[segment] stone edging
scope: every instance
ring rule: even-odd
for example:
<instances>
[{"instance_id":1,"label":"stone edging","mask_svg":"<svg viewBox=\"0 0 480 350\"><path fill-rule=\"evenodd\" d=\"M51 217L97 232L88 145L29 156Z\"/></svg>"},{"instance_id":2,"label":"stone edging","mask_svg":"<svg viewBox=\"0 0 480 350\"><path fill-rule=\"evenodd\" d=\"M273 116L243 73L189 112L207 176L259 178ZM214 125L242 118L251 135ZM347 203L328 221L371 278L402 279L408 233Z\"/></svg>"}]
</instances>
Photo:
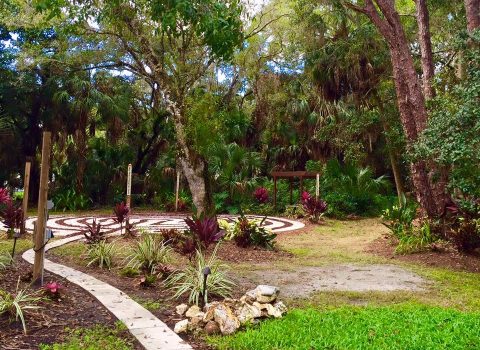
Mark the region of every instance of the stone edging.
<instances>
[{"instance_id":1,"label":"stone edging","mask_svg":"<svg viewBox=\"0 0 480 350\"><path fill-rule=\"evenodd\" d=\"M185 342L164 323L143 307L127 295L118 289L87 274L63 265L55 263L45 258L45 269L62 277L84 289L91 294L102 304L119 320L123 322L133 336L143 345L146 350L192 350L192 347ZM45 251L84 238L83 234L55 241L46 245ZM33 265L34 260L34 252L32 248L22 254L23 259Z\"/></svg>"}]
</instances>

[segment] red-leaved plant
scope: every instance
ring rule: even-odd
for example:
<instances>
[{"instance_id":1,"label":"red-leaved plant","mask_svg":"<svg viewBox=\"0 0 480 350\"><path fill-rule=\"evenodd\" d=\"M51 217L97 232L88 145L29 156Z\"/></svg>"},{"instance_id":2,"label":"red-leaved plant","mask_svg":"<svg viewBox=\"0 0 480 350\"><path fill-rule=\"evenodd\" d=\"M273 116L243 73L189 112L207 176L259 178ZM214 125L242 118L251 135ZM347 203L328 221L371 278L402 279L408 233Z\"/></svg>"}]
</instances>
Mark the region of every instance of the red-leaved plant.
<instances>
[{"instance_id":1,"label":"red-leaved plant","mask_svg":"<svg viewBox=\"0 0 480 350\"><path fill-rule=\"evenodd\" d=\"M9 229L9 236L12 236L15 230L20 228L23 223L23 211L21 206L16 206L12 200L6 203L3 209L0 213L0 216L4 225Z\"/></svg>"},{"instance_id":2,"label":"red-leaved plant","mask_svg":"<svg viewBox=\"0 0 480 350\"><path fill-rule=\"evenodd\" d=\"M64 288L62 285L57 282L53 281L48 283L43 286L43 290L46 296L47 296L51 299L55 299L56 300L60 298L61 296L61 292Z\"/></svg>"},{"instance_id":3,"label":"red-leaved plant","mask_svg":"<svg viewBox=\"0 0 480 350\"><path fill-rule=\"evenodd\" d=\"M327 209L327 204L325 201L316 198L305 191L302 194L301 198L303 208L308 215L311 222L318 223L323 215Z\"/></svg>"},{"instance_id":4,"label":"red-leaved plant","mask_svg":"<svg viewBox=\"0 0 480 350\"><path fill-rule=\"evenodd\" d=\"M116 217L113 219L117 222L120 223L120 230L122 234L123 227L123 223L128 217L129 211L130 211L128 206L122 201L122 202L115 205L114 209L114 213Z\"/></svg>"},{"instance_id":5,"label":"red-leaved plant","mask_svg":"<svg viewBox=\"0 0 480 350\"><path fill-rule=\"evenodd\" d=\"M12 200L7 189L5 188L0 188L0 205L5 205L12 201Z\"/></svg>"},{"instance_id":6,"label":"red-leaved plant","mask_svg":"<svg viewBox=\"0 0 480 350\"><path fill-rule=\"evenodd\" d=\"M216 216L211 217L191 218L186 218L185 222L189 228L190 233L195 237L203 248L207 249L210 244L217 242L225 235L225 231L220 229Z\"/></svg>"},{"instance_id":7,"label":"red-leaved plant","mask_svg":"<svg viewBox=\"0 0 480 350\"><path fill-rule=\"evenodd\" d=\"M263 187L260 187L254 190L254 196L259 203L263 204L267 202L268 202L269 196L268 191L267 189Z\"/></svg>"},{"instance_id":8,"label":"red-leaved plant","mask_svg":"<svg viewBox=\"0 0 480 350\"><path fill-rule=\"evenodd\" d=\"M88 244L94 244L98 243L103 240L105 240L105 232L102 232L101 229L102 227L100 223L97 223L95 218L94 218L91 225L87 224L87 229L89 230L83 232L85 237Z\"/></svg>"}]
</instances>

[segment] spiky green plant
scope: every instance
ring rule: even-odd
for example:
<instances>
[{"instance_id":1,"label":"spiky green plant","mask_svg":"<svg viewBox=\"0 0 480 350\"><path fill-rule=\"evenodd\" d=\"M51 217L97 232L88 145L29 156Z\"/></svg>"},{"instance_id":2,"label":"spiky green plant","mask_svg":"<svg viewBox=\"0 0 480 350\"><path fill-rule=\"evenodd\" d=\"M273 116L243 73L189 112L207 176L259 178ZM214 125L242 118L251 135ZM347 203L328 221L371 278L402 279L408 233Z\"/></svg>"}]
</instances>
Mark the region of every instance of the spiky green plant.
<instances>
[{"instance_id":1,"label":"spiky green plant","mask_svg":"<svg viewBox=\"0 0 480 350\"><path fill-rule=\"evenodd\" d=\"M4 269L13 261L12 256L7 252L3 252L5 253L0 253L0 270Z\"/></svg>"},{"instance_id":2,"label":"spiky green plant","mask_svg":"<svg viewBox=\"0 0 480 350\"><path fill-rule=\"evenodd\" d=\"M117 252L117 248L114 242L108 243L104 241L100 241L100 242L90 245L87 252L88 257L89 261L87 266L95 265L101 268L105 268L110 269L113 265L113 260Z\"/></svg>"},{"instance_id":3,"label":"spiky green plant","mask_svg":"<svg viewBox=\"0 0 480 350\"><path fill-rule=\"evenodd\" d=\"M166 284L174 293L173 298L178 298L189 292L189 303L194 303L198 306L203 289L204 277L203 272L204 268L208 266L211 271L207 279L207 286L205 300L207 302L209 294L217 295L223 297L229 297L235 283L229 279L226 274L228 270L228 266L220 262L216 256L219 245L218 243L208 261L200 250L196 250L196 259L184 269L173 274L166 280Z\"/></svg>"},{"instance_id":4,"label":"spiky green plant","mask_svg":"<svg viewBox=\"0 0 480 350\"><path fill-rule=\"evenodd\" d=\"M140 241L132 248L131 253L127 258L127 267L137 270L142 270L149 274L154 274L157 266L168 262L172 253L172 249L160 239L155 238L150 234L144 234Z\"/></svg>"},{"instance_id":5,"label":"spiky green plant","mask_svg":"<svg viewBox=\"0 0 480 350\"><path fill-rule=\"evenodd\" d=\"M23 328L25 334L27 334L26 321L25 323L24 311L27 310L37 309L40 307L36 305L41 298L36 296L35 293L29 293L24 289L19 291L19 287L20 277L17 282L16 290L14 294L9 293L3 290L0 290L0 315L7 314L11 317L15 317L15 321L21 320Z\"/></svg>"}]
</instances>

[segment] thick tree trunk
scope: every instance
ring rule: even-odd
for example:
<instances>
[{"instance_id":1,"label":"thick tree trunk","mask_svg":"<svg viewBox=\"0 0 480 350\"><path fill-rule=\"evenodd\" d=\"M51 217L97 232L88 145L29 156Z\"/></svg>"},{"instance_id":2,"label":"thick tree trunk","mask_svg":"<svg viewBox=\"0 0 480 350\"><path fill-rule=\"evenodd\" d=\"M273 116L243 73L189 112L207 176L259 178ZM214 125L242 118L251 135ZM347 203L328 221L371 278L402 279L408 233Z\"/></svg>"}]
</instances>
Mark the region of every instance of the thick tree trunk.
<instances>
[{"instance_id":1,"label":"thick tree trunk","mask_svg":"<svg viewBox=\"0 0 480 350\"><path fill-rule=\"evenodd\" d=\"M467 29L470 33L471 32L480 27L480 0L464 0L465 4L466 13L467 21Z\"/></svg>"},{"instance_id":2,"label":"thick tree trunk","mask_svg":"<svg viewBox=\"0 0 480 350\"><path fill-rule=\"evenodd\" d=\"M427 124L427 111L421 85L417 75L407 39L398 13L395 8L395 2L390 0L366 0L364 8L350 4L352 8L368 16L383 36L388 44L390 51L393 74L401 122L407 138L407 146L412 147ZM432 184L425 162L421 161L415 161L410 166L413 184L415 189L417 200L425 214L430 217L437 217L443 212L445 204L444 199L445 188L441 188L442 183ZM381 11L382 17L378 12L377 7Z\"/></svg>"},{"instance_id":3,"label":"thick tree trunk","mask_svg":"<svg viewBox=\"0 0 480 350\"><path fill-rule=\"evenodd\" d=\"M416 12L418 27L418 33L421 55L421 61L423 76L422 74L423 83L423 87L425 98L428 100L435 96L435 92L433 86L434 68L431 39L429 21L429 14L426 2L426 0L416 0Z\"/></svg>"},{"instance_id":4,"label":"thick tree trunk","mask_svg":"<svg viewBox=\"0 0 480 350\"><path fill-rule=\"evenodd\" d=\"M174 121L177 141L180 153L179 160L184 175L187 180L192 197L193 203L195 206L197 215L209 215L213 214L213 204L211 194L209 178L207 165L203 158L190 148L188 143L185 129L184 116L183 110L166 97L168 108L174 117Z\"/></svg>"}]
</instances>

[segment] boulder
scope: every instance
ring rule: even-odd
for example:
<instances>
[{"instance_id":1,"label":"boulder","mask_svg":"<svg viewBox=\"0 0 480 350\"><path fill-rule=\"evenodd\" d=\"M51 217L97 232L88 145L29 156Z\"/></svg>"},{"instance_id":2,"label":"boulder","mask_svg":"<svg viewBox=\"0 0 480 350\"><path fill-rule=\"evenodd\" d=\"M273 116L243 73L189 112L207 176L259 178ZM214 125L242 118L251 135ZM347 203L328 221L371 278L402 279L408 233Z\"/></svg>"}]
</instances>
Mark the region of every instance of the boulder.
<instances>
[{"instance_id":1,"label":"boulder","mask_svg":"<svg viewBox=\"0 0 480 350\"><path fill-rule=\"evenodd\" d=\"M281 315L285 314L288 310L288 309L284 303L280 301L278 301L273 305L281 314Z\"/></svg>"},{"instance_id":2,"label":"boulder","mask_svg":"<svg viewBox=\"0 0 480 350\"><path fill-rule=\"evenodd\" d=\"M229 307L221 303L215 307L214 312L214 320L218 323L221 333L225 335L232 334L240 327L240 322Z\"/></svg>"},{"instance_id":3,"label":"boulder","mask_svg":"<svg viewBox=\"0 0 480 350\"><path fill-rule=\"evenodd\" d=\"M204 330L206 334L211 335L218 334L220 331L220 329L218 325L215 321L208 321L204 328Z\"/></svg>"},{"instance_id":4,"label":"boulder","mask_svg":"<svg viewBox=\"0 0 480 350\"><path fill-rule=\"evenodd\" d=\"M279 289L277 287L273 286L264 285L260 285L256 287L256 300L260 303L270 303L276 300L277 297L279 293Z\"/></svg>"},{"instance_id":5,"label":"boulder","mask_svg":"<svg viewBox=\"0 0 480 350\"><path fill-rule=\"evenodd\" d=\"M176 313L179 315L183 315L187 310L188 309L188 305L186 304L181 304L176 307Z\"/></svg>"},{"instance_id":6,"label":"boulder","mask_svg":"<svg viewBox=\"0 0 480 350\"><path fill-rule=\"evenodd\" d=\"M174 327L174 332L177 333L177 334L186 332L188 329L189 322L187 318L176 323Z\"/></svg>"}]
</instances>

